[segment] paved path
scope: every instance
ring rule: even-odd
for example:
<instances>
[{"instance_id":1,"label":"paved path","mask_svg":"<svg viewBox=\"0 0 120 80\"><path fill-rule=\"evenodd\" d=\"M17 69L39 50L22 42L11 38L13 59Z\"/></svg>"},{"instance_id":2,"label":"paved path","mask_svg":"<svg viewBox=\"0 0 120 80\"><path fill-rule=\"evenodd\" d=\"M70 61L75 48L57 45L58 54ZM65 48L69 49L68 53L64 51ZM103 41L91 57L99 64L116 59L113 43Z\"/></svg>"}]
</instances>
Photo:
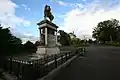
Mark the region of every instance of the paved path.
<instances>
[{"instance_id":1,"label":"paved path","mask_svg":"<svg viewBox=\"0 0 120 80\"><path fill-rule=\"evenodd\" d=\"M120 48L116 47L100 46L92 46L86 49L87 51L85 56L83 57L85 58L77 58L69 64L66 68L62 69L62 71L53 79L56 80L120 80Z\"/></svg>"}]
</instances>

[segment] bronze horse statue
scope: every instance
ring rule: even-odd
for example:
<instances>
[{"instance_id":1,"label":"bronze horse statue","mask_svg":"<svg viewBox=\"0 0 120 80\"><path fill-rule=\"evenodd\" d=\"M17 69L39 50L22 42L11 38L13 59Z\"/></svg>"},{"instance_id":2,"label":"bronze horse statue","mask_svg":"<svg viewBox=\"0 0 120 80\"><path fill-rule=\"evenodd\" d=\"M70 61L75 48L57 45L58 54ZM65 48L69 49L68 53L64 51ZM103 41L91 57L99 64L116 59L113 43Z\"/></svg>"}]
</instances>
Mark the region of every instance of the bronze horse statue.
<instances>
[{"instance_id":1,"label":"bronze horse statue","mask_svg":"<svg viewBox=\"0 0 120 80\"><path fill-rule=\"evenodd\" d=\"M50 20L51 22L54 18L54 16L52 15L50 6L46 5L44 9L44 19L46 19L48 17Z\"/></svg>"}]
</instances>

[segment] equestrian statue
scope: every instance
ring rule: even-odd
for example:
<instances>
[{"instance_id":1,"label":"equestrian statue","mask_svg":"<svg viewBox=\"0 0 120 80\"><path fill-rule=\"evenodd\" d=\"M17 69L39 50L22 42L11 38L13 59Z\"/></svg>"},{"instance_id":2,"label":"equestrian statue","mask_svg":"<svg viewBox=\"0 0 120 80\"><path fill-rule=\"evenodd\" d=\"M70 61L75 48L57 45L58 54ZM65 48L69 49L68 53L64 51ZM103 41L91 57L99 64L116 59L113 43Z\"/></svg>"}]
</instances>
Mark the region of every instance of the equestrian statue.
<instances>
[{"instance_id":1,"label":"equestrian statue","mask_svg":"<svg viewBox=\"0 0 120 80\"><path fill-rule=\"evenodd\" d=\"M50 6L46 5L44 9L44 19L46 19L47 17L51 20L49 21L53 21L54 17L51 12L51 10Z\"/></svg>"}]
</instances>

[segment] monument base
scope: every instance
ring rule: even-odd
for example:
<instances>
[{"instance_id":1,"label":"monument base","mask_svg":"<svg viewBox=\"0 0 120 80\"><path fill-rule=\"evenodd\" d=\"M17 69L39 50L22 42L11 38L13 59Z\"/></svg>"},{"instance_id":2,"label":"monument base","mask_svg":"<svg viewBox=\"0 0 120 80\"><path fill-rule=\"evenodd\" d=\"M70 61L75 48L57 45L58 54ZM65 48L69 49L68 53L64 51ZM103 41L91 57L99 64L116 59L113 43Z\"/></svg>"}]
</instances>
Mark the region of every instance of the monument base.
<instances>
[{"instance_id":1,"label":"monument base","mask_svg":"<svg viewBox=\"0 0 120 80\"><path fill-rule=\"evenodd\" d=\"M47 55L57 54L61 52L60 51L59 47L43 47L39 46L37 49L36 53L42 56Z\"/></svg>"}]
</instances>

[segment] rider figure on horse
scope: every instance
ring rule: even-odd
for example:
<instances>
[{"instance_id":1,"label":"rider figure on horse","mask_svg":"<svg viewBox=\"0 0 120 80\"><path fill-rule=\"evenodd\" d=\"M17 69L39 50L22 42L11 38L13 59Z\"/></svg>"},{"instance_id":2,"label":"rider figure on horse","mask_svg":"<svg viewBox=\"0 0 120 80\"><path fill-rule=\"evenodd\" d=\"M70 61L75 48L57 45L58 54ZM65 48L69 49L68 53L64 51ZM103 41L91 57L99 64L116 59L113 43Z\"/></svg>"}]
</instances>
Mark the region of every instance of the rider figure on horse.
<instances>
[{"instance_id":1,"label":"rider figure on horse","mask_svg":"<svg viewBox=\"0 0 120 80\"><path fill-rule=\"evenodd\" d=\"M51 22L54 18L54 16L52 15L50 6L46 5L44 11L44 17L46 20L47 16L50 20Z\"/></svg>"}]
</instances>

